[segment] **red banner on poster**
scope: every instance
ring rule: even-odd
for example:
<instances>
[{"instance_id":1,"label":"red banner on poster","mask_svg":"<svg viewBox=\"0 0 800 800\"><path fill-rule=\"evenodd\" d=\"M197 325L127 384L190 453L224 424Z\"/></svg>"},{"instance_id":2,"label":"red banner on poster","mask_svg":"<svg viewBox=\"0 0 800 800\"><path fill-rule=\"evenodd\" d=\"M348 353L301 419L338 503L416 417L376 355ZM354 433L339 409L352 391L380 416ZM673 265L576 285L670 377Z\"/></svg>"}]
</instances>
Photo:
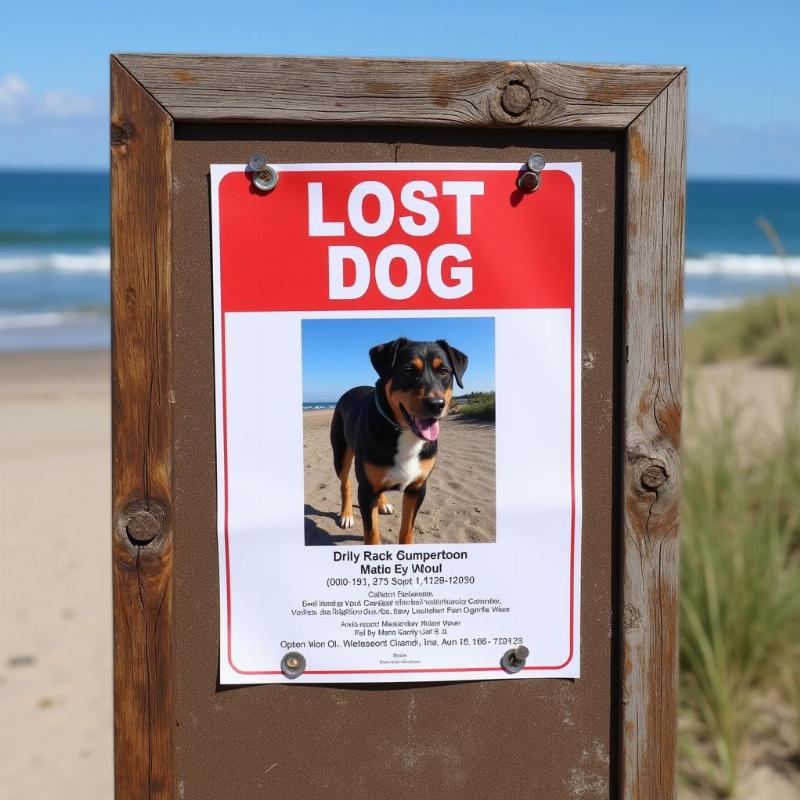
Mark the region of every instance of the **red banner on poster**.
<instances>
[{"instance_id":1,"label":"red banner on poster","mask_svg":"<svg viewBox=\"0 0 800 800\"><path fill-rule=\"evenodd\" d=\"M516 187L517 170L508 167L481 169L388 169L382 165L351 169L280 169L279 185L268 194L257 191L246 172L230 172L219 184L219 233L222 312L243 311L572 308L575 252L575 186L569 173L548 168L537 191L526 195Z\"/></svg>"}]
</instances>

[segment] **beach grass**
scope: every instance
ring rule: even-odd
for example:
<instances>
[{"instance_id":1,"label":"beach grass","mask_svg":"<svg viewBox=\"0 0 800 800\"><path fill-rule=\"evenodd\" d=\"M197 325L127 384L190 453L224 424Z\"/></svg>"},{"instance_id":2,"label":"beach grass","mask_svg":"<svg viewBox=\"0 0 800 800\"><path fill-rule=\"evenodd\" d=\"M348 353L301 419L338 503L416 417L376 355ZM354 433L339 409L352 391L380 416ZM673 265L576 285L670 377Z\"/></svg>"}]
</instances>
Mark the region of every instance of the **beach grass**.
<instances>
[{"instance_id":1,"label":"beach grass","mask_svg":"<svg viewBox=\"0 0 800 800\"><path fill-rule=\"evenodd\" d=\"M460 418L465 418L494 422L496 417L495 406L495 392L477 392L466 395L463 403L459 404L455 410Z\"/></svg>"},{"instance_id":2,"label":"beach grass","mask_svg":"<svg viewBox=\"0 0 800 800\"><path fill-rule=\"evenodd\" d=\"M684 781L704 787L717 797L733 796L740 776L742 747L758 728L757 700L769 694L795 707L800 719L800 683L797 666L800 661L800 393L800 369L789 370L793 387L776 427L757 431L743 424L743 408L730 396L713 413L701 405L689 381L686 406L687 436L682 451L683 477L680 619L681 713L681 770ZM796 365L796 346L785 335L800 319L800 294L793 294L783 305L774 297L701 320L686 331L693 359L700 362L733 357L787 365Z\"/></svg>"},{"instance_id":3,"label":"beach grass","mask_svg":"<svg viewBox=\"0 0 800 800\"><path fill-rule=\"evenodd\" d=\"M748 301L740 307L704 315L688 328L685 343L685 355L688 364L705 364L729 359L752 358L758 363L798 368L800 364L800 287L785 294L775 294Z\"/></svg>"}]
</instances>

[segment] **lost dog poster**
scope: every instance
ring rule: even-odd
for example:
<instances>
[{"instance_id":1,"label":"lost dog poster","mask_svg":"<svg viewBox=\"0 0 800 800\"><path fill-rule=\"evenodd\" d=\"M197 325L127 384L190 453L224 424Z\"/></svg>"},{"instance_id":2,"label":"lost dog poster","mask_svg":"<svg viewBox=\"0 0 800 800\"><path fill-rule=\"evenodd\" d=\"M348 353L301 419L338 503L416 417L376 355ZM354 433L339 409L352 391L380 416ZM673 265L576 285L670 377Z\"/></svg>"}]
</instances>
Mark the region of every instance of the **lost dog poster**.
<instances>
[{"instance_id":1,"label":"lost dog poster","mask_svg":"<svg viewBox=\"0 0 800 800\"><path fill-rule=\"evenodd\" d=\"M273 682L351 682L578 677L581 507L580 409L581 169L578 163L548 164L533 191L519 185L520 164L485 163L274 164L278 184L264 192L244 165L211 165L214 282L217 473L220 595L220 680L223 684Z\"/></svg>"}]
</instances>

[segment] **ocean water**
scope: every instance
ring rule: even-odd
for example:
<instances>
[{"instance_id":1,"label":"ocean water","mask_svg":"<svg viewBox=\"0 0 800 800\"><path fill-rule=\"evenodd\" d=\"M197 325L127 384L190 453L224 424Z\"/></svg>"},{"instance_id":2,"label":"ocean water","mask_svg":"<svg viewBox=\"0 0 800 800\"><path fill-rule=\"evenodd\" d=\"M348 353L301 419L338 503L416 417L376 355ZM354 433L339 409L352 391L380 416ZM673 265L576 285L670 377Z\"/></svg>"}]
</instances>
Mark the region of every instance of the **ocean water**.
<instances>
[{"instance_id":1,"label":"ocean water","mask_svg":"<svg viewBox=\"0 0 800 800\"><path fill-rule=\"evenodd\" d=\"M0 172L0 350L51 348L103 347L109 344L109 177L103 173L68 173Z\"/></svg>"},{"instance_id":2,"label":"ocean water","mask_svg":"<svg viewBox=\"0 0 800 800\"><path fill-rule=\"evenodd\" d=\"M109 343L109 198L107 173L70 173L0 172L0 350L55 348L102 347ZM800 285L800 182L688 181L686 263L686 310L688 318L735 305L747 298ZM776 233L786 256L778 255L763 221Z\"/></svg>"},{"instance_id":3,"label":"ocean water","mask_svg":"<svg viewBox=\"0 0 800 800\"><path fill-rule=\"evenodd\" d=\"M800 182L690 181L687 188L685 309L688 319L699 313L717 310L737 305L750 296L783 291L800 285ZM777 237L777 241L768 235L767 230Z\"/></svg>"}]
</instances>

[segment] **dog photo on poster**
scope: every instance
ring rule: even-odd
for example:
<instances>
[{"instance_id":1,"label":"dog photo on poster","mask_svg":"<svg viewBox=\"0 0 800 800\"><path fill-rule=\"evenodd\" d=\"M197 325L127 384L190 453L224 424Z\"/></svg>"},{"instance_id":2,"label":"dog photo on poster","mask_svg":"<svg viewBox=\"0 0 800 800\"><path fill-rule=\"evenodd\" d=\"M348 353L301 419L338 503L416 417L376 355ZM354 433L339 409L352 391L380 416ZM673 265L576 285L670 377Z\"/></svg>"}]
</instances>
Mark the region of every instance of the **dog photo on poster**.
<instances>
[{"instance_id":1,"label":"dog photo on poster","mask_svg":"<svg viewBox=\"0 0 800 800\"><path fill-rule=\"evenodd\" d=\"M580 677L580 274L581 168L575 163L546 165L536 192L523 192L518 185L520 164L274 164L279 182L262 192L245 165L211 165L214 300L221 683L410 681Z\"/></svg>"},{"instance_id":2,"label":"dog photo on poster","mask_svg":"<svg viewBox=\"0 0 800 800\"><path fill-rule=\"evenodd\" d=\"M302 321L305 542L310 545L349 544L473 543L495 541L495 443L494 320L490 317L436 318L380 318L368 319L307 319Z\"/></svg>"}]
</instances>

